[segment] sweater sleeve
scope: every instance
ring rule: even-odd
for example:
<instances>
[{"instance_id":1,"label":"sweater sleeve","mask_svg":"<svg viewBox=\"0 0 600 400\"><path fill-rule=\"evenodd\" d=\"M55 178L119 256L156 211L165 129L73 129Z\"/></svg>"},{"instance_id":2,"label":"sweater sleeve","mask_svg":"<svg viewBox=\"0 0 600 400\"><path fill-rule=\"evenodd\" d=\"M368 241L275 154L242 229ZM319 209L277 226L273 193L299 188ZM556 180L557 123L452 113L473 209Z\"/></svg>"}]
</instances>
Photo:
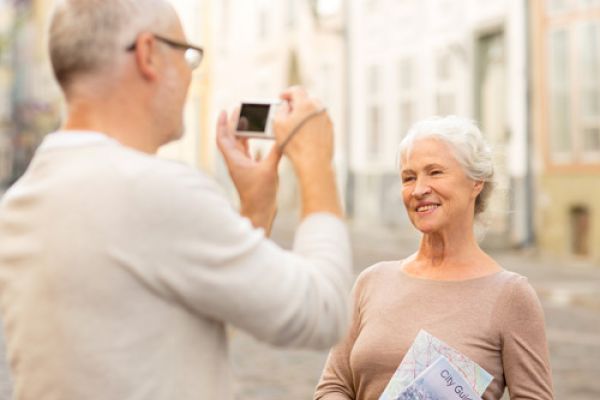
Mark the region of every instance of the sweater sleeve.
<instances>
[{"instance_id":1,"label":"sweater sleeve","mask_svg":"<svg viewBox=\"0 0 600 400\"><path fill-rule=\"evenodd\" d=\"M132 200L140 204L136 216L129 216L129 226L139 227L137 247L132 253L128 248L114 255L123 267L140 279L149 288L167 300L179 304L197 315L229 323L250 333L258 339L275 345L323 349L332 345L340 339L346 331L349 317L348 296L352 280L351 253L347 230L341 219L329 214L314 214L305 218L297 230L293 250L287 252L265 237L262 230L254 229L249 221L234 210L213 181L195 171L182 168L161 178L159 171L152 178L139 183L140 188L138 198Z\"/></svg>"},{"instance_id":2,"label":"sweater sleeve","mask_svg":"<svg viewBox=\"0 0 600 400\"><path fill-rule=\"evenodd\" d=\"M512 283L502 302L497 321L500 325L502 345L502 359L505 378L511 400L553 400L552 382L543 311L539 300L534 290L524 277L518 277L516 282Z\"/></svg>"},{"instance_id":3,"label":"sweater sleeve","mask_svg":"<svg viewBox=\"0 0 600 400\"><path fill-rule=\"evenodd\" d=\"M322 374L314 395L314 400L354 400L356 396L352 372L350 365L350 356L359 332L361 316L360 311L360 298L364 280L364 275L361 275L357 280L352 292L353 310L350 330L344 339L334 347L330 351Z\"/></svg>"}]
</instances>

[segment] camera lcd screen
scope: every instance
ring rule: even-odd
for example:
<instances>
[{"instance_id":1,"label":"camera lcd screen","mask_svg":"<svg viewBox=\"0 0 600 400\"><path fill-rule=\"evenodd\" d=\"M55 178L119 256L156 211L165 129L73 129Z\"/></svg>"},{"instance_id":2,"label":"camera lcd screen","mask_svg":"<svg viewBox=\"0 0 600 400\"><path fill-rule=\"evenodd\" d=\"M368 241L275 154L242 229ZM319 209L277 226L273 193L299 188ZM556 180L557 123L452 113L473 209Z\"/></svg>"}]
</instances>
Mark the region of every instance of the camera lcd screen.
<instances>
[{"instance_id":1,"label":"camera lcd screen","mask_svg":"<svg viewBox=\"0 0 600 400\"><path fill-rule=\"evenodd\" d=\"M238 131L242 131L259 132L264 133L266 129L267 121L271 104L257 104L243 103L241 107L239 120L237 128Z\"/></svg>"}]
</instances>

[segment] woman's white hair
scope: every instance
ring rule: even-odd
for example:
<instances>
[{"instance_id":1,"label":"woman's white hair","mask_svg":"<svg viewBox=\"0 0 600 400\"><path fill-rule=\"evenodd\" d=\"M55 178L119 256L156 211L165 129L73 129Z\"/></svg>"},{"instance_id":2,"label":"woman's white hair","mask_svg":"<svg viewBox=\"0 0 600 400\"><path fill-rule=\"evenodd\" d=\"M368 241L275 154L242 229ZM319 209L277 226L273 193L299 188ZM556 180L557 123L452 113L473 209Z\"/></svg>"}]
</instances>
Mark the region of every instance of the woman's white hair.
<instances>
[{"instance_id":1,"label":"woman's white hair","mask_svg":"<svg viewBox=\"0 0 600 400\"><path fill-rule=\"evenodd\" d=\"M489 198L494 188L494 171L492 150L483 137L482 133L472 120L456 116L447 116L445 117L434 117L419 121L412 126L399 145L398 156L398 164L400 171L402 167L402 160L409 155L415 142L424 139L437 139L447 144L454 154L457 161L462 165L467 176L474 180L484 182L484 187L476 199L475 208L475 215L482 213L485 209Z\"/></svg>"},{"instance_id":2,"label":"woman's white hair","mask_svg":"<svg viewBox=\"0 0 600 400\"><path fill-rule=\"evenodd\" d=\"M177 21L177 16L171 4L165 0L57 0L49 27L49 53L55 77L63 89L67 88L75 76L103 70L113 70L123 58L127 47L133 43L139 33L150 30L157 33L165 31Z\"/></svg>"}]
</instances>

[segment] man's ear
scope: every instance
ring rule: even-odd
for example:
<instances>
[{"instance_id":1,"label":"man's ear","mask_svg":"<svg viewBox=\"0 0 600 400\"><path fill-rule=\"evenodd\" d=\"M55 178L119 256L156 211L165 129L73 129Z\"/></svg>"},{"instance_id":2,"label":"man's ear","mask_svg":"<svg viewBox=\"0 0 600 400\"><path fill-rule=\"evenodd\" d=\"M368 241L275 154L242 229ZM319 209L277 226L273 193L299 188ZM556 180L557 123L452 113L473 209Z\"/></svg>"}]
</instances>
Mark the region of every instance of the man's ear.
<instances>
[{"instance_id":1,"label":"man's ear","mask_svg":"<svg viewBox=\"0 0 600 400\"><path fill-rule=\"evenodd\" d=\"M157 51L157 43L152 34L150 33L141 33L136 40L135 58L138 69L143 77L148 80L152 81L156 80L158 76Z\"/></svg>"}]
</instances>

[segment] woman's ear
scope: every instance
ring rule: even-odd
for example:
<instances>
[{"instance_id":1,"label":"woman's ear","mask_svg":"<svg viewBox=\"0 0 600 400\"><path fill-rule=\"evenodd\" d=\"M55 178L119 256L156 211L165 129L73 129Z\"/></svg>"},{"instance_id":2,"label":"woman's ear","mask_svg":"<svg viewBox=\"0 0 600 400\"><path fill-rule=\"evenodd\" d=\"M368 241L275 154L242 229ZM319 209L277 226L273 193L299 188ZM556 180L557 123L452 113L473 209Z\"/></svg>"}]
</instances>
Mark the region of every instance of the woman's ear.
<instances>
[{"instance_id":1,"label":"woman's ear","mask_svg":"<svg viewBox=\"0 0 600 400\"><path fill-rule=\"evenodd\" d=\"M484 187L485 183L485 181L475 181L474 184L473 193L474 197L477 197L482 191Z\"/></svg>"}]
</instances>

